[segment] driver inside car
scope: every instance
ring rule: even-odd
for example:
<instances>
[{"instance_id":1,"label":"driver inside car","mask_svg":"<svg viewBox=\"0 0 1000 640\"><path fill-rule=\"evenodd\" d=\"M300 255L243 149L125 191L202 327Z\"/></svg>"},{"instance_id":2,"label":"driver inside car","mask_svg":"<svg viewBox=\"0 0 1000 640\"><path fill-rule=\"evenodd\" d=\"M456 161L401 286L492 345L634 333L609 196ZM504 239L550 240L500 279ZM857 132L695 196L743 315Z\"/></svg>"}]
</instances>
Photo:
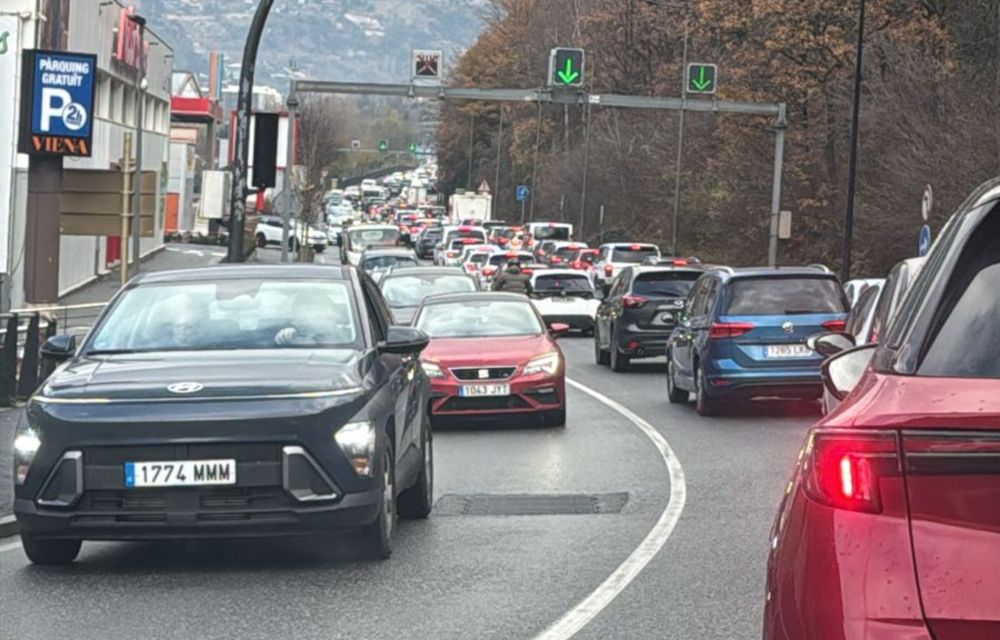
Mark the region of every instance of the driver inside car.
<instances>
[{"instance_id":1,"label":"driver inside car","mask_svg":"<svg viewBox=\"0 0 1000 640\"><path fill-rule=\"evenodd\" d=\"M313 346L347 344L353 340L353 333L347 309L341 305L334 304L328 297L299 293L293 301L294 317L294 325L283 328L276 334L274 341L279 346Z\"/></svg>"}]
</instances>

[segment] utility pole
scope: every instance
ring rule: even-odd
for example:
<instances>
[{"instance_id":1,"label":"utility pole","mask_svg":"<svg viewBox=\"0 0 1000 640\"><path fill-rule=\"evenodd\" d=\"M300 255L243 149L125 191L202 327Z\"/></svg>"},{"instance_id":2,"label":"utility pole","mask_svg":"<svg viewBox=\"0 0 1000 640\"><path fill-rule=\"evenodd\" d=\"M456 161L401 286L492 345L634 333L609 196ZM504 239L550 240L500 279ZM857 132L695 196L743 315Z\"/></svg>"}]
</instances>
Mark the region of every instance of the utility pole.
<instances>
[{"instance_id":1,"label":"utility pole","mask_svg":"<svg viewBox=\"0 0 1000 640\"><path fill-rule=\"evenodd\" d=\"M603 244L604 236L605 205L601 204L599 211L599 245Z\"/></svg>"},{"instance_id":2,"label":"utility pole","mask_svg":"<svg viewBox=\"0 0 1000 640\"><path fill-rule=\"evenodd\" d=\"M468 162L468 178L467 189L471 191L474 188L473 183L473 165L474 143L475 122L476 118L474 113L470 119L469 147Z\"/></svg>"},{"instance_id":3,"label":"utility pole","mask_svg":"<svg viewBox=\"0 0 1000 640\"><path fill-rule=\"evenodd\" d=\"M133 132L124 132L123 137L123 146L122 163L123 185L121 196L121 235L120 258L120 284L123 288L128 280L128 257L129 227L131 219L130 206L133 188L132 182L133 178L132 156L133 142Z\"/></svg>"},{"instance_id":4,"label":"utility pole","mask_svg":"<svg viewBox=\"0 0 1000 640\"><path fill-rule=\"evenodd\" d=\"M529 214L529 219L534 222L534 215L535 195L537 191L537 187L536 183L537 177L537 169L541 130L542 103L539 101L537 107L535 146L534 150L531 186L531 191L529 195L531 200Z\"/></svg>"},{"instance_id":5,"label":"utility pole","mask_svg":"<svg viewBox=\"0 0 1000 640\"><path fill-rule=\"evenodd\" d=\"M296 94L290 92L286 103L288 110L286 164L284 179L285 205L283 212L283 221L281 253L281 263L289 262L290 225L294 204L293 178L294 168L294 149L297 109L301 106Z\"/></svg>"},{"instance_id":6,"label":"utility pole","mask_svg":"<svg viewBox=\"0 0 1000 640\"><path fill-rule=\"evenodd\" d=\"M128 18L137 25L139 34L139 53L137 63L135 88L137 101L136 112L135 143L135 160L133 181L132 227L131 231L132 239L132 258L134 274L140 271L141 250L140 244L141 232L141 218L142 208L141 204L143 156L144 94L146 82L145 75L146 57L145 53L144 38L146 19L136 14L132 14ZM128 259L123 250L123 265Z\"/></svg>"},{"instance_id":7,"label":"utility pole","mask_svg":"<svg viewBox=\"0 0 1000 640\"><path fill-rule=\"evenodd\" d=\"M687 67L689 36L689 18L685 9L684 36L682 54L682 88L681 97L682 103L679 115L677 150L675 173L675 181L673 211L671 230L671 254L674 256L678 255L678 237L680 193L684 133L685 113L687 90Z\"/></svg>"},{"instance_id":8,"label":"utility pole","mask_svg":"<svg viewBox=\"0 0 1000 640\"><path fill-rule=\"evenodd\" d=\"M580 216L579 227L577 231L577 237L582 239L584 236L585 218L589 172L590 151L591 143L591 104L588 102L586 109L585 144L584 167L583 171Z\"/></svg>"},{"instance_id":9,"label":"utility pole","mask_svg":"<svg viewBox=\"0 0 1000 640\"><path fill-rule=\"evenodd\" d=\"M777 261L781 195L785 131L787 127L786 107L785 103L780 103L778 116L775 122L775 155L772 188L772 196L770 218L769 251L769 266L776 267Z\"/></svg>"},{"instance_id":10,"label":"utility pole","mask_svg":"<svg viewBox=\"0 0 1000 640\"><path fill-rule=\"evenodd\" d=\"M499 199L501 192L500 182L501 174L502 148L504 117L504 112L502 104L499 109L499 123L497 137L497 151L494 186L494 191L495 195L492 201L492 219L498 219Z\"/></svg>"},{"instance_id":11,"label":"utility pole","mask_svg":"<svg viewBox=\"0 0 1000 640\"><path fill-rule=\"evenodd\" d=\"M842 278L845 282L850 279L851 273L853 229L854 223L854 208L858 154L858 145L861 87L863 67L863 54L865 11L865 0L860 0L860 8L857 43L851 132L850 139L850 153L847 200L846 204L844 225Z\"/></svg>"}]
</instances>

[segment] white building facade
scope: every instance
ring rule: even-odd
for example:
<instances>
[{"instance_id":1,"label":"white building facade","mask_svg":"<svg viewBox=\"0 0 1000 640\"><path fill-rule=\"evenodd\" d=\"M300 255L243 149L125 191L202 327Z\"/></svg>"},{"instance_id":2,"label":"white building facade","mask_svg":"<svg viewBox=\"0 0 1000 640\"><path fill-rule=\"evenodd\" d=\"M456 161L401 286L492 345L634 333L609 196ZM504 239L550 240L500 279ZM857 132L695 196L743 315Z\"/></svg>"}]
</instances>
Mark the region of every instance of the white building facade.
<instances>
[{"instance_id":1,"label":"white building facade","mask_svg":"<svg viewBox=\"0 0 1000 640\"><path fill-rule=\"evenodd\" d=\"M141 250L144 255L163 245L164 204L169 158L170 98L174 52L155 35L155 24L148 25L145 32L147 58L145 91L136 91L135 59L119 46L118 33L128 6L114 0L0 0L0 34L7 46L0 45L0 77L17 80L3 83L8 90L0 94L0 270L4 274L0 305L6 309L24 306L24 255L29 156L16 153L20 103L21 52L26 49L62 50L97 55L98 66L92 151L90 158L64 158L64 169L118 169L122 158L124 133L137 131L138 94L144 98L142 170L157 172L158 190L155 237L141 239ZM121 249L118 238L62 235L60 239L58 285L61 296L107 272L120 257Z\"/></svg>"}]
</instances>

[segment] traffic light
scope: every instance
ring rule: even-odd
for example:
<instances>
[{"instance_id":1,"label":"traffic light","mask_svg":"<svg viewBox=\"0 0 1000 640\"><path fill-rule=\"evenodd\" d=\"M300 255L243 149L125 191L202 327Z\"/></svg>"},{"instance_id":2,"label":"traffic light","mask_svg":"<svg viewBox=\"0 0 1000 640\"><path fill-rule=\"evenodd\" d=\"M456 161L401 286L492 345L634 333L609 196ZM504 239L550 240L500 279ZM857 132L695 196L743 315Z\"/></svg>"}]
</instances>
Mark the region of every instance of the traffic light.
<instances>
[{"instance_id":1,"label":"traffic light","mask_svg":"<svg viewBox=\"0 0 1000 640\"><path fill-rule=\"evenodd\" d=\"M715 94L717 86L717 65L708 63L689 63L687 71L687 78L686 89L688 93Z\"/></svg>"},{"instance_id":2,"label":"traffic light","mask_svg":"<svg viewBox=\"0 0 1000 640\"><path fill-rule=\"evenodd\" d=\"M585 53L583 49L561 48L555 48L550 51L549 72L549 85L553 87L575 88L584 86L585 78Z\"/></svg>"},{"instance_id":3,"label":"traffic light","mask_svg":"<svg viewBox=\"0 0 1000 640\"><path fill-rule=\"evenodd\" d=\"M383 153L389 151L389 142L385 139L381 139L378 143L378 151Z\"/></svg>"},{"instance_id":4,"label":"traffic light","mask_svg":"<svg viewBox=\"0 0 1000 640\"><path fill-rule=\"evenodd\" d=\"M410 153L416 153L417 151L417 147L416 143L411 142L408 146Z\"/></svg>"}]
</instances>

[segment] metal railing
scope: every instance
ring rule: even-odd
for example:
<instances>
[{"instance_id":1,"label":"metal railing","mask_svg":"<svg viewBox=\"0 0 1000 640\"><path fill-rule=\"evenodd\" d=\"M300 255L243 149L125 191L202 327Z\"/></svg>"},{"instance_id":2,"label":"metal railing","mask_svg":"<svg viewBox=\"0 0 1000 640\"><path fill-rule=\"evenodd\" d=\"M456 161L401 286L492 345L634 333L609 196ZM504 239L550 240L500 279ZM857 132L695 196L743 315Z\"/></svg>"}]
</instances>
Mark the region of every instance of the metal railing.
<instances>
[{"instance_id":1,"label":"metal railing","mask_svg":"<svg viewBox=\"0 0 1000 640\"><path fill-rule=\"evenodd\" d=\"M41 347L48 338L60 334L77 336L79 340L87 333L105 307L107 303L93 303L76 305L43 307L13 310L0 316L0 406L11 406L30 397L52 371L53 363L41 359Z\"/></svg>"}]
</instances>

